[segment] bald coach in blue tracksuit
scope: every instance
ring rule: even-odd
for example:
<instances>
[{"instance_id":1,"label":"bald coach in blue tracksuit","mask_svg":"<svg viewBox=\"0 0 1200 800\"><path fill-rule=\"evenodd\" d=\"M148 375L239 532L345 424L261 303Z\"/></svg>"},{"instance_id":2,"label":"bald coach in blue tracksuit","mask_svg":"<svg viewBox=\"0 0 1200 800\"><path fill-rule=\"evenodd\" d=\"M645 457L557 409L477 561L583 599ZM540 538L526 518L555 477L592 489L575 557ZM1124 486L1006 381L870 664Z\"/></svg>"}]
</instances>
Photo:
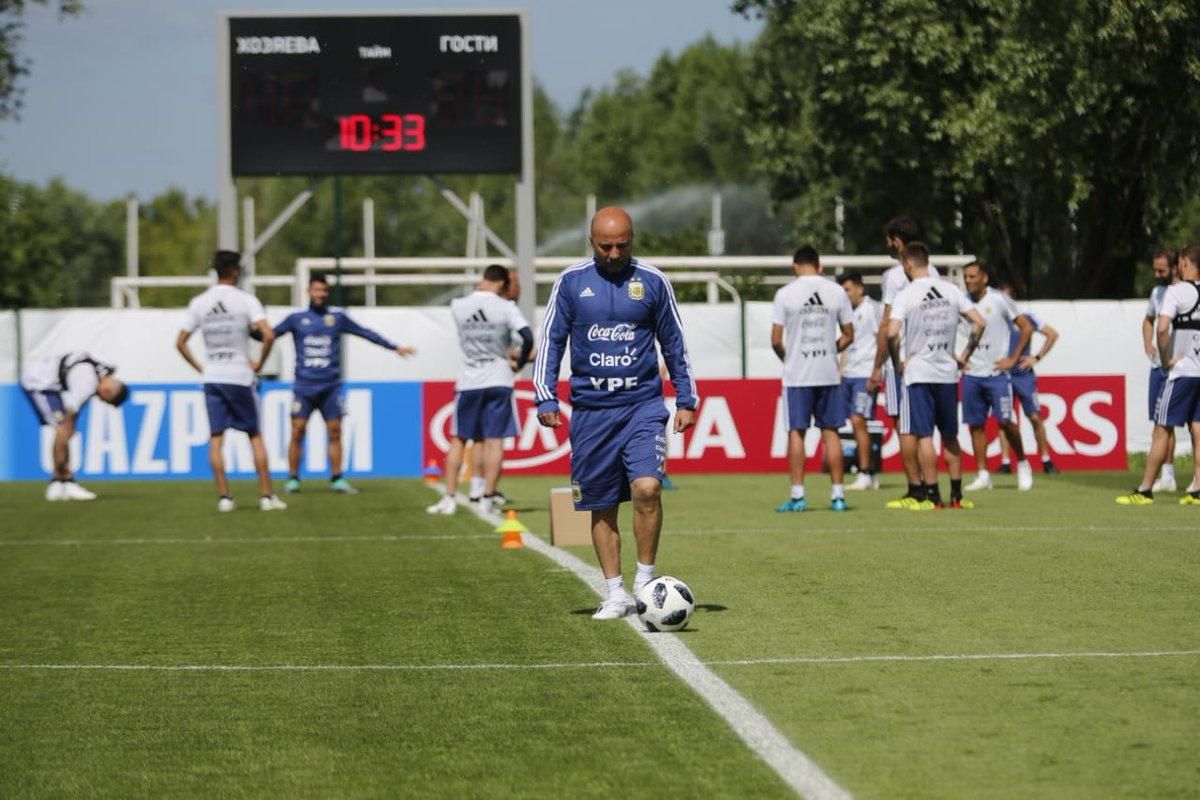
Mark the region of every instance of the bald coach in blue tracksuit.
<instances>
[{"instance_id":1,"label":"bald coach in blue tracksuit","mask_svg":"<svg viewBox=\"0 0 1200 800\"><path fill-rule=\"evenodd\" d=\"M622 583L617 513L619 502L632 499L638 562L634 593L652 579L662 521L661 486L667 443L664 428L669 416L663 401L656 339L676 392L675 432L683 431L694 423L698 397L673 291L663 272L632 259L633 224L622 208L604 208L593 218L590 238L595 258L564 270L553 288L541 329L541 344L534 371L539 423L553 428L561 425L556 389L559 367L569 341L571 373L571 474L576 508L592 511L592 539L606 582L607 598L592 618L615 619L630 613L633 604Z\"/></svg>"}]
</instances>

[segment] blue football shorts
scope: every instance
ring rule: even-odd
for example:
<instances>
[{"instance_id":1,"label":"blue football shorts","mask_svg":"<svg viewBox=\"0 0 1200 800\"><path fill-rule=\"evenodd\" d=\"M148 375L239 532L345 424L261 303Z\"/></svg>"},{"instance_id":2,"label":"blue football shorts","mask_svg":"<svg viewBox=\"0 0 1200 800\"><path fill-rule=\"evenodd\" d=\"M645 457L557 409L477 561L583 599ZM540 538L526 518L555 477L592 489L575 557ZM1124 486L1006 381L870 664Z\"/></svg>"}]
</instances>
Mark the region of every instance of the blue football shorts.
<instances>
[{"instance_id":1,"label":"blue football shorts","mask_svg":"<svg viewBox=\"0 0 1200 800\"><path fill-rule=\"evenodd\" d=\"M784 400L785 430L806 430L814 420L817 428L828 429L838 429L845 423L848 416L844 393L840 385L797 387L785 387Z\"/></svg>"},{"instance_id":2,"label":"blue football shorts","mask_svg":"<svg viewBox=\"0 0 1200 800\"><path fill-rule=\"evenodd\" d=\"M1200 422L1200 377L1184 377L1168 378L1163 388L1155 421L1157 425L1169 427L1185 426L1192 422Z\"/></svg>"},{"instance_id":3,"label":"blue football shorts","mask_svg":"<svg viewBox=\"0 0 1200 800\"><path fill-rule=\"evenodd\" d=\"M944 441L956 440L958 435L958 405L956 384L917 384L909 385L900 381L900 410L898 429L900 434L910 434L919 437L931 436L935 428L940 432Z\"/></svg>"},{"instance_id":4,"label":"blue football shorts","mask_svg":"<svg viewBox=\"0 0 1200 800\"><path fill-rule=\"evenodd\" d=\"M1158 404L1168 377L1162 367L1152 367L1149 374L1148 397L1148 412L1150 421L1157 423L1157 418Z\"/></svg>"},{"instance_id":5,"label":"blue football shorts","mask_svg":"<svg viewBox=\"0 0 1200 800\"><path fill-rule=\"evenodd\" d=\"M963 421L970 426L984 426L989 413L1003 424L1013 420L1013 405L1011 385L1007 373L985 377L965 375L963 379L962 401L963 407Z\"/></svg>"},{"instance_id":6,"label":"blue football shorts","mask_svg":"<svg viewBox=\"0 0 1200 800\"><path fill-rule=\"evenodd\" d=\"M41 424L56 427L64 420L66 415L60 392L56 391L32 391L23 389L25 395L31 404Z\"/></svg>"},{"instance_id":7,"label":"blue football shorts","mask_svg":"<svg viewBox=\"0 0 1200 800\"><path fill-rule=\"evenodd\" d=\"M203 385L211 435L215 436L231 428L255 436L259 431L259 417L258 400L255 387L242 385L209 383Z\"/></svg>"},{"instance_id":8,"label":"blue football shorts","mask_svg":"<svg viewBox=\"0 0 1200 800\"><path fill-rule=\"evenodd\" d=\"M516 436L519 432L513 390L509 387L489 387L456 392L455 411L451 426L451 435L463 440L478 441Z\"/></svg>"},{"instance_id":9,"label":"blue football shorts","mask_svg":"<svg viewBox=\"0 0 1200 800\"><path fill-rule=\"evenodd\" d=\"M1019 406L1028 417L1040 413L1040 405L1037 390L1037 378L1035 373L1031 370L1019 372L1010 372L1009 376L1014 398L1014 407L1019 400Z\"/></svg>"},{"instance_id":10,"label":"blue football shorts","mask_svg":"<svg viewBox=\"0 0 1200 800\"><path fill-rule=\"evenodd\" d=\"M318 385L296 385L293 389L293 399L291 410L291 417L306 419L310 417L314 410L319 411L323 419L327 421L341 419L345 414L342 392L342 385L340 381L332 384Z\"/></svg>"},{"instance_id":11,"label":"blue football shorts","mask_svg":"<svg viewBox=\"0 0 1200 800\"><path fill-rule=\"evenodd\" d=\"M577 511L614 508L631 497L630 482L639 477L663 478L667 444L665 427L670 415L662 401L656 399L624 407L595 409L575 408L570 419L569 436L571 444L571 475Z\"/></svg>"},{"instance_id":12,"label":"blue football shorts","mask_svg":"<svg viewBox=\"0 0 1200 800\"><path fill-rule=\"evenodd\" d=\"M878 392L869 392L866 387L868 378L864 377L844 377L841 386L845 406L849 415L859 416L869 419L874 417Z\"/></svg>"}]
</instances>

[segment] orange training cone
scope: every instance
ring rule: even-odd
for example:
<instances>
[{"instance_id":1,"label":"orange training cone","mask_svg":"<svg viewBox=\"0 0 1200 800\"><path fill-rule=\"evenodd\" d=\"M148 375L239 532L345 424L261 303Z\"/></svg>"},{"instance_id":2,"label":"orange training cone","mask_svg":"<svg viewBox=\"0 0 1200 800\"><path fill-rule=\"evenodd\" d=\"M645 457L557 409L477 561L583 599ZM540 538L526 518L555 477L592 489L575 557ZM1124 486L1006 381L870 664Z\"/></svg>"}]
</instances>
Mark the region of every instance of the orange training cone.
<instances>
[{"instance_id":1,"label":"orange training cone","mask_svg":"<svg viewBox=\"0 0 1200 800\"><path fill-rule=\"evenodd\" d=\"M501 547L505 549L513 549L524 547L521 535L525 532L529 532L527 528L517 520L517 513L515 509L511 509L506 512L506 520L495 530L504 534L501 543Z\"/></svg>"},{"instance_id":2,"label":"orange training cone","mask_svg":"<svg viewBox=\"0 0 1200 800\"><path fill-rule=\"evenodd\" d=\"M423 472L425 482L431 485L439 483L443 471L438 466L436 460L430 458Z\"/></svg>"}]
</instances>

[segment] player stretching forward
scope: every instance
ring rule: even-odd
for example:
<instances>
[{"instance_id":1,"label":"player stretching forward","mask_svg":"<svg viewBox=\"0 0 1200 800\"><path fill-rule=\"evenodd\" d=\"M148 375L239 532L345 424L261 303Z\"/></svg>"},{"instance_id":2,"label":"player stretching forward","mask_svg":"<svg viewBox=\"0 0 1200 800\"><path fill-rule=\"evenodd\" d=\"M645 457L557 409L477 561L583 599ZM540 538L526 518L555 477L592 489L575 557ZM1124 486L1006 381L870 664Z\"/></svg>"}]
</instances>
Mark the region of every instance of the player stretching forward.
<instances>
[{"instance_id":1,"label":"player stretching forward","mask_svg":"<svg viewBox=\"0 0 1200 800\"><path fill-rule=\"evenodd\" d=\"M659 346L676 392L675 432L681 432L694 424L698 399L673 290L667 278L657 269L632 258L633 222L623 209L612 207L598 211L592 221L590 239L595 257L565 270L554 284L546 309L534 374L539 423L552 428L562 426L556 391L559 366L569 342L572 415L569 433L572 448L571 469L576 510L591 510L592 540L605 581L606 597L593 619L617 619L629 613L633 604L622 583L617 515L619 503L632 499L637 558L634 593L653 578L662 523L661 484L667 445L665 425L669 417L663 398L655 341Z\"/></svg>"},{"instance_id":2,"label":"player stretching forward","mask_svg":"<svg viewBox=\"0 0 1200 800\"><path fill-rule=\"evenodd\" d=\"M1194 467L1193 485L1200 485L1200 460L1195 455L1200 452L1200 244L1191 244L1181 252L1178 264L1180 281L1168 288L1164 295L1156 324L1158 349L1167 378L1158 405L1151 446L1141 484L1134 492L1117 498L1117 503L1124 505L1148 505L1154 503L1152 486L1154 477L1166 459L1169 434L1173 427L1188 425L1192 436ZM1180 498L1180 505L1200 505L1200 491L1190 491Z\"/></svg>"},{"instance_id":3,"label":"player stretching forward","mask_svg":"<svg viewBox=\"0 0 1200 800\"><path fill-rule=\"evenodd\" d=\"M433 514L453 514L456 510L456 494L466 441L474 441L483 453L483 493L478 502L481 512L492 513L493 498L503 456L503 439L518 433L513 393L514 373L524 367L533 346L533 333L516 304L502 296L510 281L509 269L494 263L485 269L482 280L471 295L451 301L451 313L458 327L462 361L456 386L456 404L451 433L452 441L446 459L446 494L426 511ZM521 337L522 347L515 362L509 361L509 348L514 332Z\"/></svg>"},{"instance_id":4,"label":"player stretching forward","mask_svg":"<svg viewBox=\"0 0 1200 800\"><path fill-rule=\"evenodd\" d=\"M327 305L331 289L323 273L312 273L308 288L310 306L305 310L291 313L274 328L275 337L292 333L296 351L293 401L291 407L291 437L288 450L289 476L284 486L287 493L295 493L301 489L300 469L307 423L314 410L319 411L326 426L332 491L347 494L357 492L342 475L343 455L341 436L341 421L345 413L343 402L340 357L341 338L343 334L355 335L403 356L410 356L415 352L412 347L399 346L374 331L359 325L343 309Z\"/></svg>"},{"instance_id":5,"label":"player stretching forward","mask_svg":"<svg viewBox=\"0 0 1200 800\"><path fill-rule=\"evenodd\" d=\"M856 444L858 475L854 483L846 486L847 490L878 489L878 479L873 475L868 420L875 415L877 391L868 390L868 382L874 365L882 307L879 302L866 295L864 283L859 273L850 270L839 277L838 281L848 295L853 311L854 341L843 351L841 360L842 380L841 386Z\"/></svg>"},{"instance_id":6,"label":"player stretching forward","mask_svg":"<svg viewBox=\"0 0 1200 800\"><path fill-rule=\"evenodd\" d=\"M218 511L229 512L236 507L229 490L223 455L224 432L230 428L248 433L261 490L260 509L266 511L287 509L286 505L274 495L264 446L259 429L256 377L272 348L274 336L261 303L255 296L236 288L241 273L239 252L218 250L213 265L219 282L193 299L188 306L184 325L177 337L176 346L181 355L197 372L201 372L211 435L209 449L210 461L219 495ZM203 367L191 353L187 340L198 327L202 330L205 344L205 359ZM252 363L247 354L252 327L261 336L263 345L260 357Z\"/></svg>"},{"instance_id":7,"label":"player stretching forward","mask_svg":"<svg viewBox=\"0 0 1200 800\"><path fill-rule=\"evenodd\" d=\"M845 511L843 455L837 429L846 422L847 411L838 376L838 355L854 339L853 316L846 292L837 283L822 277L818 252L811 246L802 246L795 252L792 263L797 278L779 290L774 297L771 336L772 348L783 363L783 399L788 441L788 461L791 484L790 499L776 507L776 512L797 512L806 510L804 478L806 456L804 435L813 420L821 430L832 483L831 509Z\"/></svg>"},{"instance_id":8,"label":"player stretching forward","mask_svg":"<svg viewBox=\"0 0 1200 800\"><path fill-rule=\"evenodd\" d=\"M74 434L77 416L93 395L118 408L128 397L128 388L113 375L117 367L96 359L85 352L72 352L35 361L27 365L21 376L20 385L32 405L42 425L55 427L55 435L52 447L53 470L52 478L45 491L46 501L88 501L97 496L77 483L70 468L69 441Z\"/></svg>"},{"instance_id":9,"label":"player stretching forward","mask_svg":"<svg viewBox=\"0 0 1200 800\"><path fill-rule=\"evenodd\" d=\"M899 434L918 452L920 483L910 484L906 495L888 503L886 507L913 510L929 510L943 506L937 483L937 455L932 437L935 427L941 434L951 485L950 508L969 508L972 504L962 500L961 465L961 448L958 442L958 412L957 389L959 367L965 367L976 347L985 327L984 320L966 295L952 283L929 275L929 250L923 243L915 242L904 248L900 258L911 283L896 296L888 331L889 352L901 383ZM972 329L963 353L956 358L954 351L959 316L968 319Z\"/></svg>"},{"instance_id":10,"label":"player stretching forward","mask_svg":"<svg viewBox=\"0 0 1200 800\"><path fill-rule=\"evenodd\" d=\"M1019 352L1017 346L1022 338L1019 329L1014 325L1010 325L1010 356L1016 357L1017 363L1008 371L1015 401L1019 401L1019 407L1027 417L1033 430L1044 474L1057 474L1059 470L1052 460L1037 395L1037 377L1033 368L1049 354L1060 336L1057 330L1033 313L1023 312L1034 332L1045 337L1037 355L1031 355L1031 338ZM1011 459L1006 437L1001 437L1001 463L998 472L1002 474L1011 474ZM995 287L1015 301L1012 284L1003 280L996 282ZM1014 401L1014 414L1017 405Z\"/></svg>"},{"instance_id":11,"label":"player stretching forward","mask_svg":"<svg viewBox=\"0 0 1200 800\"><path fill-rule=\"evenodd\" d=\"M977 470L977 478L966 487L967 491L991 489L993 485L987 466L987 436L985 425L989 412L999 423L1001 434L1008 442L1017 459L1018 490L1030 490L1033 484L1032 469L1025 456L1018 428L1013 415L1012 389L1007 371L1016 364L1017 358L1010 356L1010 324L1016 326L1020 333L1015 350L1023 350L1028 344L1033 327L1007 295L989 288L989 273L981 262L973 262L964 266L964 281L975 308L985 320L985 329L965 371L962 392L963 418L969 427Z\"/></svg>"}]
</instances>

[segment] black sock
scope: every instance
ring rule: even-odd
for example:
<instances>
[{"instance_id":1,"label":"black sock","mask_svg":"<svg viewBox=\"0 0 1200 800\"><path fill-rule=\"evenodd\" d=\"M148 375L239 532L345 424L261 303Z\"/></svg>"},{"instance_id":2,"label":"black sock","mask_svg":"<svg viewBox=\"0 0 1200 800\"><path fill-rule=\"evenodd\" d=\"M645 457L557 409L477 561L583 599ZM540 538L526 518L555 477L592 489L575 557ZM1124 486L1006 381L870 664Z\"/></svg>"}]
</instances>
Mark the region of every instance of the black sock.
<instances>
[{"instance_id":1,"label":"black sock","mask_svg":"<svg viewBox=\"0 0 1200 800\"><path fill-rule=\"evenodd\" d=\"M336 474L331 475L331 482L335 482L341 479L342 477L342 473L338 473Z\"/></svg>"},{"instance_id":2,"label":"black sock","mask_svg":"<svg viewBox=\"0 0 1200 800\"><path fill-rule=\"evenodd\" d=\"M951 500L961 500L963 496L962 489L962 480L961 479L950 479L950 490Z\"/></svg>"},{"instance_id":3,"label":"black sock","mask_svg":"<svg viewBox=\"0 0 1200 800\"><path fill-rule=\"evenodd\" d=\"M294 480L299 481L299 478L300 479L298 474L289 474L288 479L290 480Z\"/></svg>"},{"instance_id":4,"label":"black sock","mask_svg":"<svg viewBox=\"0 0 1200 800\"><path fill-rule=\"evenodd\" d=\"M908 486L908 495L918 500L923 500L926 496L926 491L923 484L910 484Z\"/></svg>"},{"instance_id":5,"label":"black sock","mask_svg":"<svg viewBox=\"0 0 1200 800\"><path fill-rule=\"evenodd\" d=\"M942 502L939 488L937 483L926 484L926 498L936 503L940 503Z\"/></svg>"}]
</instances>

